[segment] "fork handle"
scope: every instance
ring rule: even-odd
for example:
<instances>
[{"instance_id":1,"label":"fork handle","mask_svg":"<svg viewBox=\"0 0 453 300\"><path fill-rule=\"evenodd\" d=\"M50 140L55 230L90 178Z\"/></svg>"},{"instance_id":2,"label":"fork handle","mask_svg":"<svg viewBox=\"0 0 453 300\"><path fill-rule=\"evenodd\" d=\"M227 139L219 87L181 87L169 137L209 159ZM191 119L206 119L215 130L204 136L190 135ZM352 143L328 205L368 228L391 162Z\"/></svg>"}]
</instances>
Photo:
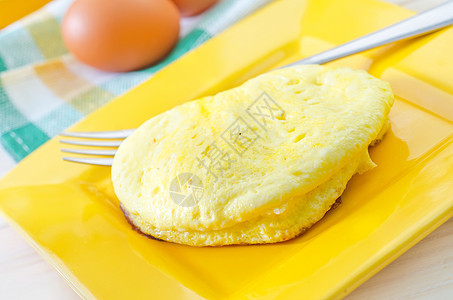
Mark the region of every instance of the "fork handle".
<instances>
[{"instance_id":1,"label":"fork handle","mask_svg":"<svg viewBox=\"0 0 453 300\"><path fill-rule=\"evenodd\" d=\"M303 59L285 66L286 67L304 64L321 64L358 53L367 50L396 41L402 40L421 35L434 31L449 25L453 24L453 1L449 1L438 6L397 23L366 35L316 55Z\"/></svg>"}]
</instances>

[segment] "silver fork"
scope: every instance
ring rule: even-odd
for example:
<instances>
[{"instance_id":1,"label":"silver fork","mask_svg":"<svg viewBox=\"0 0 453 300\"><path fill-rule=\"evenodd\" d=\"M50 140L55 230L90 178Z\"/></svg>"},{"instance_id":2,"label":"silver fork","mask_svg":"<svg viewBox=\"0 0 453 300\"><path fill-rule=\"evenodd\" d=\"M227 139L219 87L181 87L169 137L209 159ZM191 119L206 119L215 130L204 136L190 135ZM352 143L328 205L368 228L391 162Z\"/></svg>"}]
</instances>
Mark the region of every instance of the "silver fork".
<instances>
[{"instance_id":1,"label":"silver fork","mask_svg":"<svg viewBox=\"0 0 453 300\"><path fill-rule=\"evenodd\" d=\"M393 42L415 37L438 30L449 25L453 24L453 0L452 0L390 26L384 28L351 41L316 55L306 58L290 64L284 67L306 64L321 64L358 53ZM79 139L61 139L60 143L82 146L102 148L101 149L85 148L65 148L60 150L66 153L83 155L86 157L72 157L64 156L63 160L80 163L96 165L111 166L116 150L124 139L134 132L135 128L126 130L93 132L65 132L59 135L67 137Z\"/></svg>"},{"instance_id":2,"label":"silver fork","mask_svg":"<svg viewBox=\"0 0 453 300\"><path fill-rule=\"evenodd\" d=\"M80 138L78 139L60 139L60 143L71 145L94 147L102 148L104 149L95 149L91 148L87 149L81 148L62 148L61 151L67 153L95 156L96 157L73 157L63 156L63 160L72 162L108 166L112 166L113 158L116 152L116 148L118 148L123 140L134 132L136 129L130 129L126 130L110 131L86 132L64 132L59 135L72 138Z\"/></svg>"}]
</instances>

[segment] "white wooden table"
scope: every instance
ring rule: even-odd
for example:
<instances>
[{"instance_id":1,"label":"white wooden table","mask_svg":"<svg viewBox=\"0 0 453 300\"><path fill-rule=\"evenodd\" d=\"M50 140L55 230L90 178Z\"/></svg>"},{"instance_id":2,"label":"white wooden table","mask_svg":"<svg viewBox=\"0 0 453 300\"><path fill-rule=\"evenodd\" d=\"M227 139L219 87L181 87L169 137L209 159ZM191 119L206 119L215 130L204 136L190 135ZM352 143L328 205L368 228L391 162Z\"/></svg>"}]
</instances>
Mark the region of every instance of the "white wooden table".
<instances>
[{"instance_id":1,"label":"white wooden table","mask_svg":"<svg viewBox=\"0 0 453 300\"><path fill-rule=\"evenodd\" d=\"M358 299L453 299L453 218L447 222L376 275L369 280L348 296L349 300ZM5 221L0 218L0 299L63 299L67 300L79 298L51 266L46 263ZM444 2L444 0L386 0L416 11L421 11Z\"/></svg>"}]
</instances>

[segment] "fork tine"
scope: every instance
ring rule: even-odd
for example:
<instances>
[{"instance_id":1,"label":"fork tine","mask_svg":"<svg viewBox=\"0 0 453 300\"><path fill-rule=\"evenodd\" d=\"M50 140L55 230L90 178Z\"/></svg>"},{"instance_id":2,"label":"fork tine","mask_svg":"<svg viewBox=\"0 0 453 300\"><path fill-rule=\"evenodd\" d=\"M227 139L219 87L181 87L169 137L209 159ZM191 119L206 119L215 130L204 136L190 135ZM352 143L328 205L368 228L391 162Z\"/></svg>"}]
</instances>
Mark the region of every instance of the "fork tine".
<instances>
[{"instance_id":1,"label":"fork tine","mask_svg":"<svg viewBox=\"0 0 453 300\"><path fill-rule=\"evenodd\" d=\"M86 138L101 139L123 139L127 137L132 134L135 130L136 129L127 129L129 130L108 131L86 132L66 132L60 133L60 135L68 137Z\"/></svg>"},{"instance_id":2,"label":"fork tine","mask_svg":"<svg viewBox=\"0 0 453 300\"><path fill-rule=\"evenodd\" d=\"M86 146L105 147L119 147L123 140L111 141L96 141L76 140L68 140L64 139L59 141L62 143L67 144Z\"/></svg>"},{"instance_id":3,"label":"fork tine","mask_svg":"<svg viewBox=\"0 0 453 300\"><path fill-rule=\"evenodd\" d=\"M63 160L71 162L87 164L105 166L111 166L113 162L113 158L89 158L69 157L63 157Z\"/></svg>"},{"instance_id":4,"label":"fork tine","mask_svg":"<svg viewBox=\"0 0 453 300\"><path fill-rule=\"evenodd\" d=\"M78 154L86 155L90 155L109 156L114 156L116 152L116 150L106 150L86 149L74 149L62 148L61 150L62 152Z\"/></svg>"}]
</instances>

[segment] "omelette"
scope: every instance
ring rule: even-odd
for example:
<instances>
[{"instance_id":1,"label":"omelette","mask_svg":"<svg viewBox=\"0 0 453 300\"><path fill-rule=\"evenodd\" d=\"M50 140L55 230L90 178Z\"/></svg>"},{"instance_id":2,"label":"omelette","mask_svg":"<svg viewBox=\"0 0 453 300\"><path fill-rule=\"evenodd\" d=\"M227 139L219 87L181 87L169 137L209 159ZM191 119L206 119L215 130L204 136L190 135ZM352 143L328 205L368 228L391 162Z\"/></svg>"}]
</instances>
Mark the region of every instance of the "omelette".
<instances>
[{"instance_id":1,"label":"omelette","mask_svg":"<svg viewBox=\"0 0 453 300\"><path fill-rule=\"evenodd\" d=\"M124 214L136 230L160 240L195 246L208 246L274 243L291 239L301 234L322 218L337 201L345 189L348 182L354 174L365 172L375 167L367 149L382 138L389 126L388 115L393 104L393 95L389 84L372 76L365 71L314 65L304 65L275 70L256 77L235 88L180 105L153 117L142 125L121 144L114 158L112 169L113 184Z\"/></svg>"}]
</instances>

